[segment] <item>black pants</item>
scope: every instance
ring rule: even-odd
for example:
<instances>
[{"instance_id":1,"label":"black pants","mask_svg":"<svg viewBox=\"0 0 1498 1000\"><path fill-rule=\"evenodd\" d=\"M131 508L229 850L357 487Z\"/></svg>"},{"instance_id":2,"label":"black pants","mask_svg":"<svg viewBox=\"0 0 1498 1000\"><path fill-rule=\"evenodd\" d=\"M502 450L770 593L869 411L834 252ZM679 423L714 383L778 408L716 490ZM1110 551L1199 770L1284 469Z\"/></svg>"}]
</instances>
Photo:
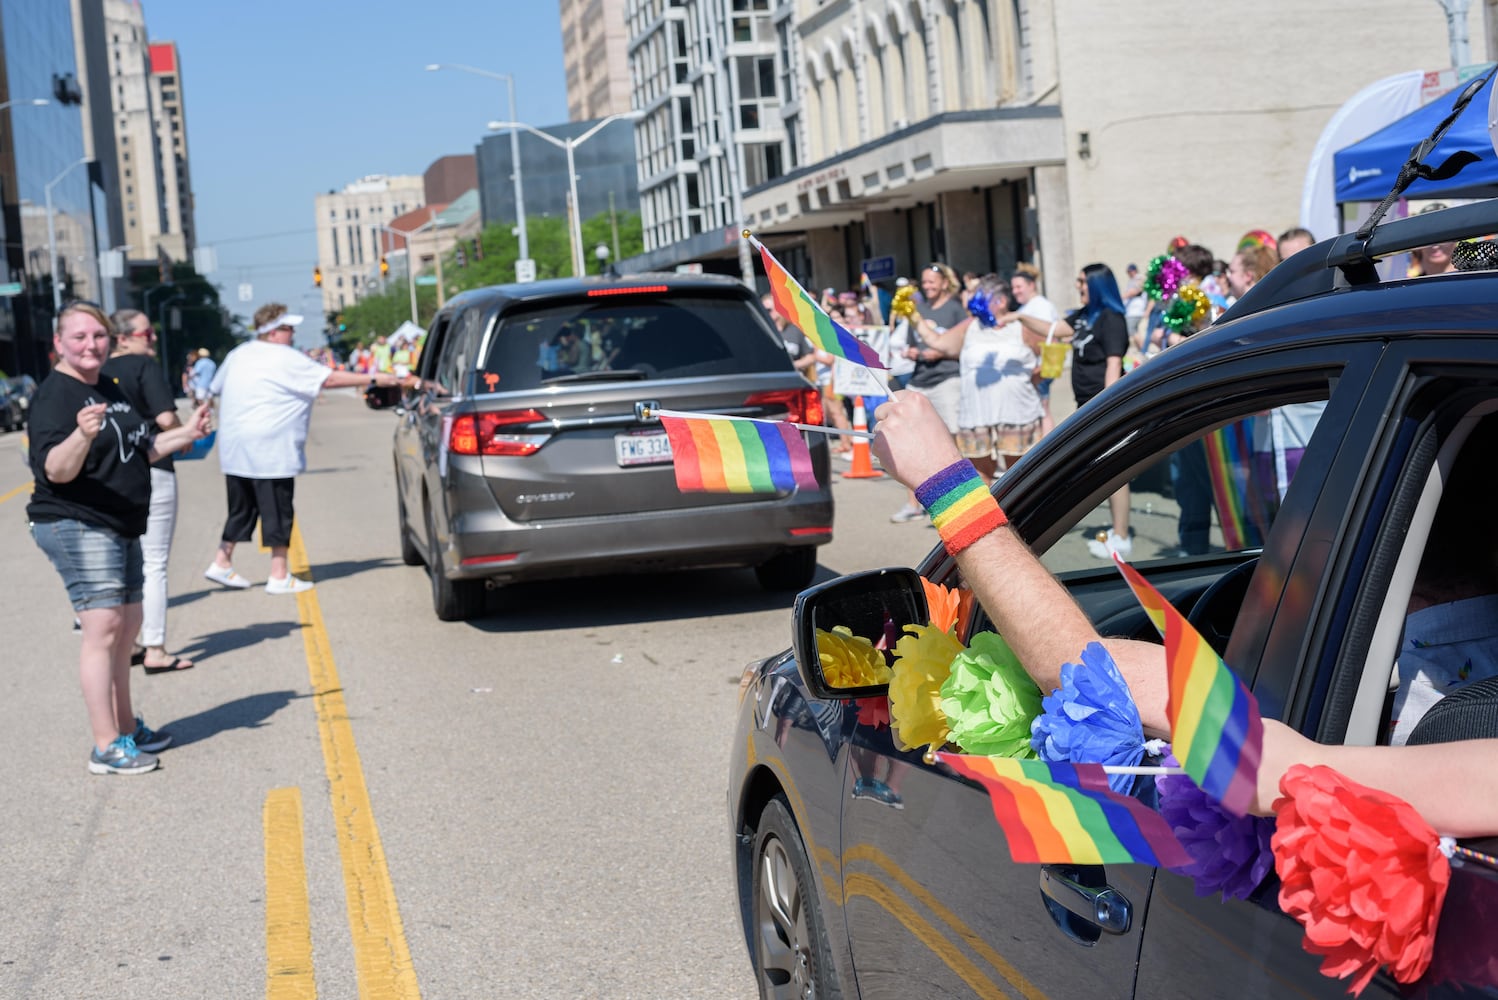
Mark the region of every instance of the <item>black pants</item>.
<instances>
[{"instance_id":1,"label":"black pants","mask_svg":"<svg viewBox=\"0 0 1498 1000\"><path fill-rule=\"evenodd\" d=\"M223 541L236 543L251 541L256 520L260 520L262 531L262 543L267 547L289 547L294 517L294 479L252 479L225 475L228 515L221 537Z\"/></svg>"}]
</instances>

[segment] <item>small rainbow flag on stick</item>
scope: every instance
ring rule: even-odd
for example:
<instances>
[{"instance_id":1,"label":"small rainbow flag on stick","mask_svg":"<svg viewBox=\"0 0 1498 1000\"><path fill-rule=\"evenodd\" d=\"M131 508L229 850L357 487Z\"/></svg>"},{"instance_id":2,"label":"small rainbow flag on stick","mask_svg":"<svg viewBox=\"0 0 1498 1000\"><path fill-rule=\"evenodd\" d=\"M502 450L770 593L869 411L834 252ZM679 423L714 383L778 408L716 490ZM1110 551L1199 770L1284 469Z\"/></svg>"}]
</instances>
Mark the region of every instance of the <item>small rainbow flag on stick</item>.
<instances>
[{"instance_id":1,"label":"small rainbow flag on stick","mask_svg":"<svg viewBox=\"0 0 1498 1000\"><path fill-rule=\"evenodd\" d=\"M1168 686L1167 716L1170 726L1173 752L1194 782L1231 812L1245 816L1254 800L1262 750L1263 726L1257 701L1193 627L1164 598L1143 576L1115 555L1115 562L1142 606L1165 639Z\"/></svg>"},{"instance_id":2,"label":"small rainbow flag on stick","mask_svg":"<svg viewBox=\"0 0 1498 1000\"><path fill-rule=\"evenodd\" d=\"M828 316L811 296L748 230L744 230L744 235L760 253L767 275L776 310L786 321L795 326L821 351L865 367L884 370L886 366L880 361L878 353Z\"/></svg>"},{"instance_id":3,"label":"small rainbow flag on stick","mask_svg":"<svg viewBox=\"0 0 1498 1000\"><path fill-rule=\"evenodd\" d=\"M1110 789L1103 765L1062 763L937 752L934 758L981 785L989 795L995 816L1006 838L1015 863L1119 864L1138 863L1169 867L1191 864L1191 857L1162 817L1139 801Z\"/></svg>"},{"instance_id":4,"label":"small rainbow flag on stick","mask_svg":"<svg viewBox=\"0 0 1498 1000\"><path fill-rule=\"evenodd\" d=\"M678 488L685 492L770 493L817 487L808 446L792 423L723 416L669 415L655 411L666 431L671 445Z\"/></svg>"}]
</instances>

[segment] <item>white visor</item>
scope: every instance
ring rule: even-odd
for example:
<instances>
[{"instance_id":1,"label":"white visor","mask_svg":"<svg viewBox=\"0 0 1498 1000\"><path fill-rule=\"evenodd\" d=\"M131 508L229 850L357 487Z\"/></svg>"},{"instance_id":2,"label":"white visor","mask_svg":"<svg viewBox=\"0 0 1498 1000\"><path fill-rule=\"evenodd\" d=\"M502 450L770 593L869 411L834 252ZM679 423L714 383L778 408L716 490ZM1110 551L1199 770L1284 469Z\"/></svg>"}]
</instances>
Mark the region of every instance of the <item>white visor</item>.
<instances>
[{"instance_id":1,"label":"white visor","mask_svg":"<svg viewBox=\"0 0 1498 1000\"><path fill-rule=\"evenodd\" d=\"M284 326L296 327L304 321L304 317L297 314L284 314L260 327L256 331L257 335L264 335Z\"/></svg>"}]
</instances>

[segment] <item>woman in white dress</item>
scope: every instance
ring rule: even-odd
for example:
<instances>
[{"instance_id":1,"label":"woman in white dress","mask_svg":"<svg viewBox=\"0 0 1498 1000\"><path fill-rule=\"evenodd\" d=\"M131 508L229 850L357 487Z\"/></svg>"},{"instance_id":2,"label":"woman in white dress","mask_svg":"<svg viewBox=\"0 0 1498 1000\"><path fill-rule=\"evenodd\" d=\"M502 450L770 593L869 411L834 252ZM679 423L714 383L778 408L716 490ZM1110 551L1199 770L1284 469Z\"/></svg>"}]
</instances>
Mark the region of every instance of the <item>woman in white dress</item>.
<instances>
[{"instance_id":1,"label":"woman in white dress","mask_svg":"<svg viewBox=\"0 0 1498 1000\"><path fill-rule=\"evenodd\" d=\"M967 305L971 318L941 335L927 338L927 343L948 356L958 358L961 364L957 443L959 451L972 462L987 484L1033 446L1042 436L1044 409L1032 377L1040 361L1027 341L1020 323L1009 315L1016 307L1009 284L994 274L981 279Z\"/></svg>"}]
</instances>

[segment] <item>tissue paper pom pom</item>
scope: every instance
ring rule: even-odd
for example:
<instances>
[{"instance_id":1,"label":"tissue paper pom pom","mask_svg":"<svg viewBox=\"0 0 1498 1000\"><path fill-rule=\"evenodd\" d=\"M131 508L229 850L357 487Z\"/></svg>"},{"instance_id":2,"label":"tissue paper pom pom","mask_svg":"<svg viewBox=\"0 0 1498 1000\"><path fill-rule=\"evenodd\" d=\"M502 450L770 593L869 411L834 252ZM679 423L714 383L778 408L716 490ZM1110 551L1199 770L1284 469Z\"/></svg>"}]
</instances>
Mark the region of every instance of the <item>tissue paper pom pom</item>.
<instances>
[{"instance_id":1,"label":"tissue paper pom pom","mask_svg":"<svg viewBox=\"0 0 1498 1000\"><path fill-rule=\"evenodd\" d=\"M854 701L857 711L856 723L860 725L870 726L877 730L889 727L890 723L889 702L887 697L858 698Z\"/></svg>"},{"instance_id":2,"label":"tissue paper pom pom","mask_svg":"<svg viewBox=\"0 0 1498 1000\"><path fill-rule=\"evenodd\" d=\"M928 605L929 624L945 631L953 632L959 640L964 640L970 610L973 600L972 590L965 588L949 588L921 577Z\"/></svg>"},{"instance_id":3,"label":"tissue paper pom pom","mask_svg":"<svg viewBox=\"0 0 1498 1000\"><path fill-rule=\"evenodd\" d=\"M1144 739L1141 720L1126 683L1106 648L1094 641L1081 652L1082 664L1066 663L1061 668L1061 688L1042 701L1043 713L1033 721L1032 743L1041 759L1053 762L1092 763L1132 766L1139 764L1144 755ZM1133 775L1109 775L1110 788L1126 795L1134 783Z\"/></svg>"},{"instance_id":4,"label":"tissue paper pom pom","mask_svg":"<svg viewBox=\"0 0 1498 1000\"><path fill-rule=\"evenodd\" d=\"M832 631L816 629L817 649L823 673L829 686L836 689L848 689L872 686L887 683L890 677L890 671L881 652L875 649L870 641L860 636L856 636L846 626L837 626Z\"/></svg>"},{"instance_id":5,"label":"tissue paper pom pom","mask_svg":"<svg viewBox=\"0 0 1498 1000\"><path fill-rule=\"evenodd\" d=\"M1000 636L990 631L974 636L969 649L959 654L951 663L950 674L941 689L941 707L950 725L950 739L969 754L1028 758L1035 756L1030 744L1030 726L1041 707L1041 694L1017 658Z\"/></svg>"},{"instance_id":6,"label":"tissue paper pom pom","mask_svg":"<svg viewBox=\"0 0 1498 1000\"><path fill-rule=\"evenodd\" d=\"M1272 818L1234 815L1205 793L1187 775L1163 775L1156 778L1159 811L1193 859L1190 865L1170 869L1193 879L1197 896L1208 896L1220 892L1225 899L1246 899L1263 881L1273 867L1274 859L1271 843L1276 824ZM1168 755L1162 762L1166 767L1180 767L1179 761Z\"/></svg>"},{"instance_id":7,"label":"tissue paper pom pom","mask_svg":"<svg viewBox=\"0 0 1498 1000\"><path fill-rule=\"evenodd\" d=\"M1436 834L1409 804L1387 793L1361 786L1328 767L1295 765L1279 781L1283 796L1274 803L1278 826L1272 840L1276 869L1282 881L1278 902L1305 927L1304 949L1324 957L1320 971L1336 979L1353 977L1349 992L1359 994L1382 964L1402 984L1418 979L1430 963L1441 907L1450 881L1450 866Z\"/></svg>"},{"instance_id":8,"label":"tissue paper pom pom","mask_svg":"<svg viewBox=\"0 0 1498 1000\"><path fill-rule=\"evenodd\" d=\"M889 691L890 715L895 746L902 751L926 746L941 747L949 737L949 726L940 706L941 686L947 678L952 661L964 648L950 632L928 626L906 626L907 634L897 642Z\"/></svg>"}]
</instances>

